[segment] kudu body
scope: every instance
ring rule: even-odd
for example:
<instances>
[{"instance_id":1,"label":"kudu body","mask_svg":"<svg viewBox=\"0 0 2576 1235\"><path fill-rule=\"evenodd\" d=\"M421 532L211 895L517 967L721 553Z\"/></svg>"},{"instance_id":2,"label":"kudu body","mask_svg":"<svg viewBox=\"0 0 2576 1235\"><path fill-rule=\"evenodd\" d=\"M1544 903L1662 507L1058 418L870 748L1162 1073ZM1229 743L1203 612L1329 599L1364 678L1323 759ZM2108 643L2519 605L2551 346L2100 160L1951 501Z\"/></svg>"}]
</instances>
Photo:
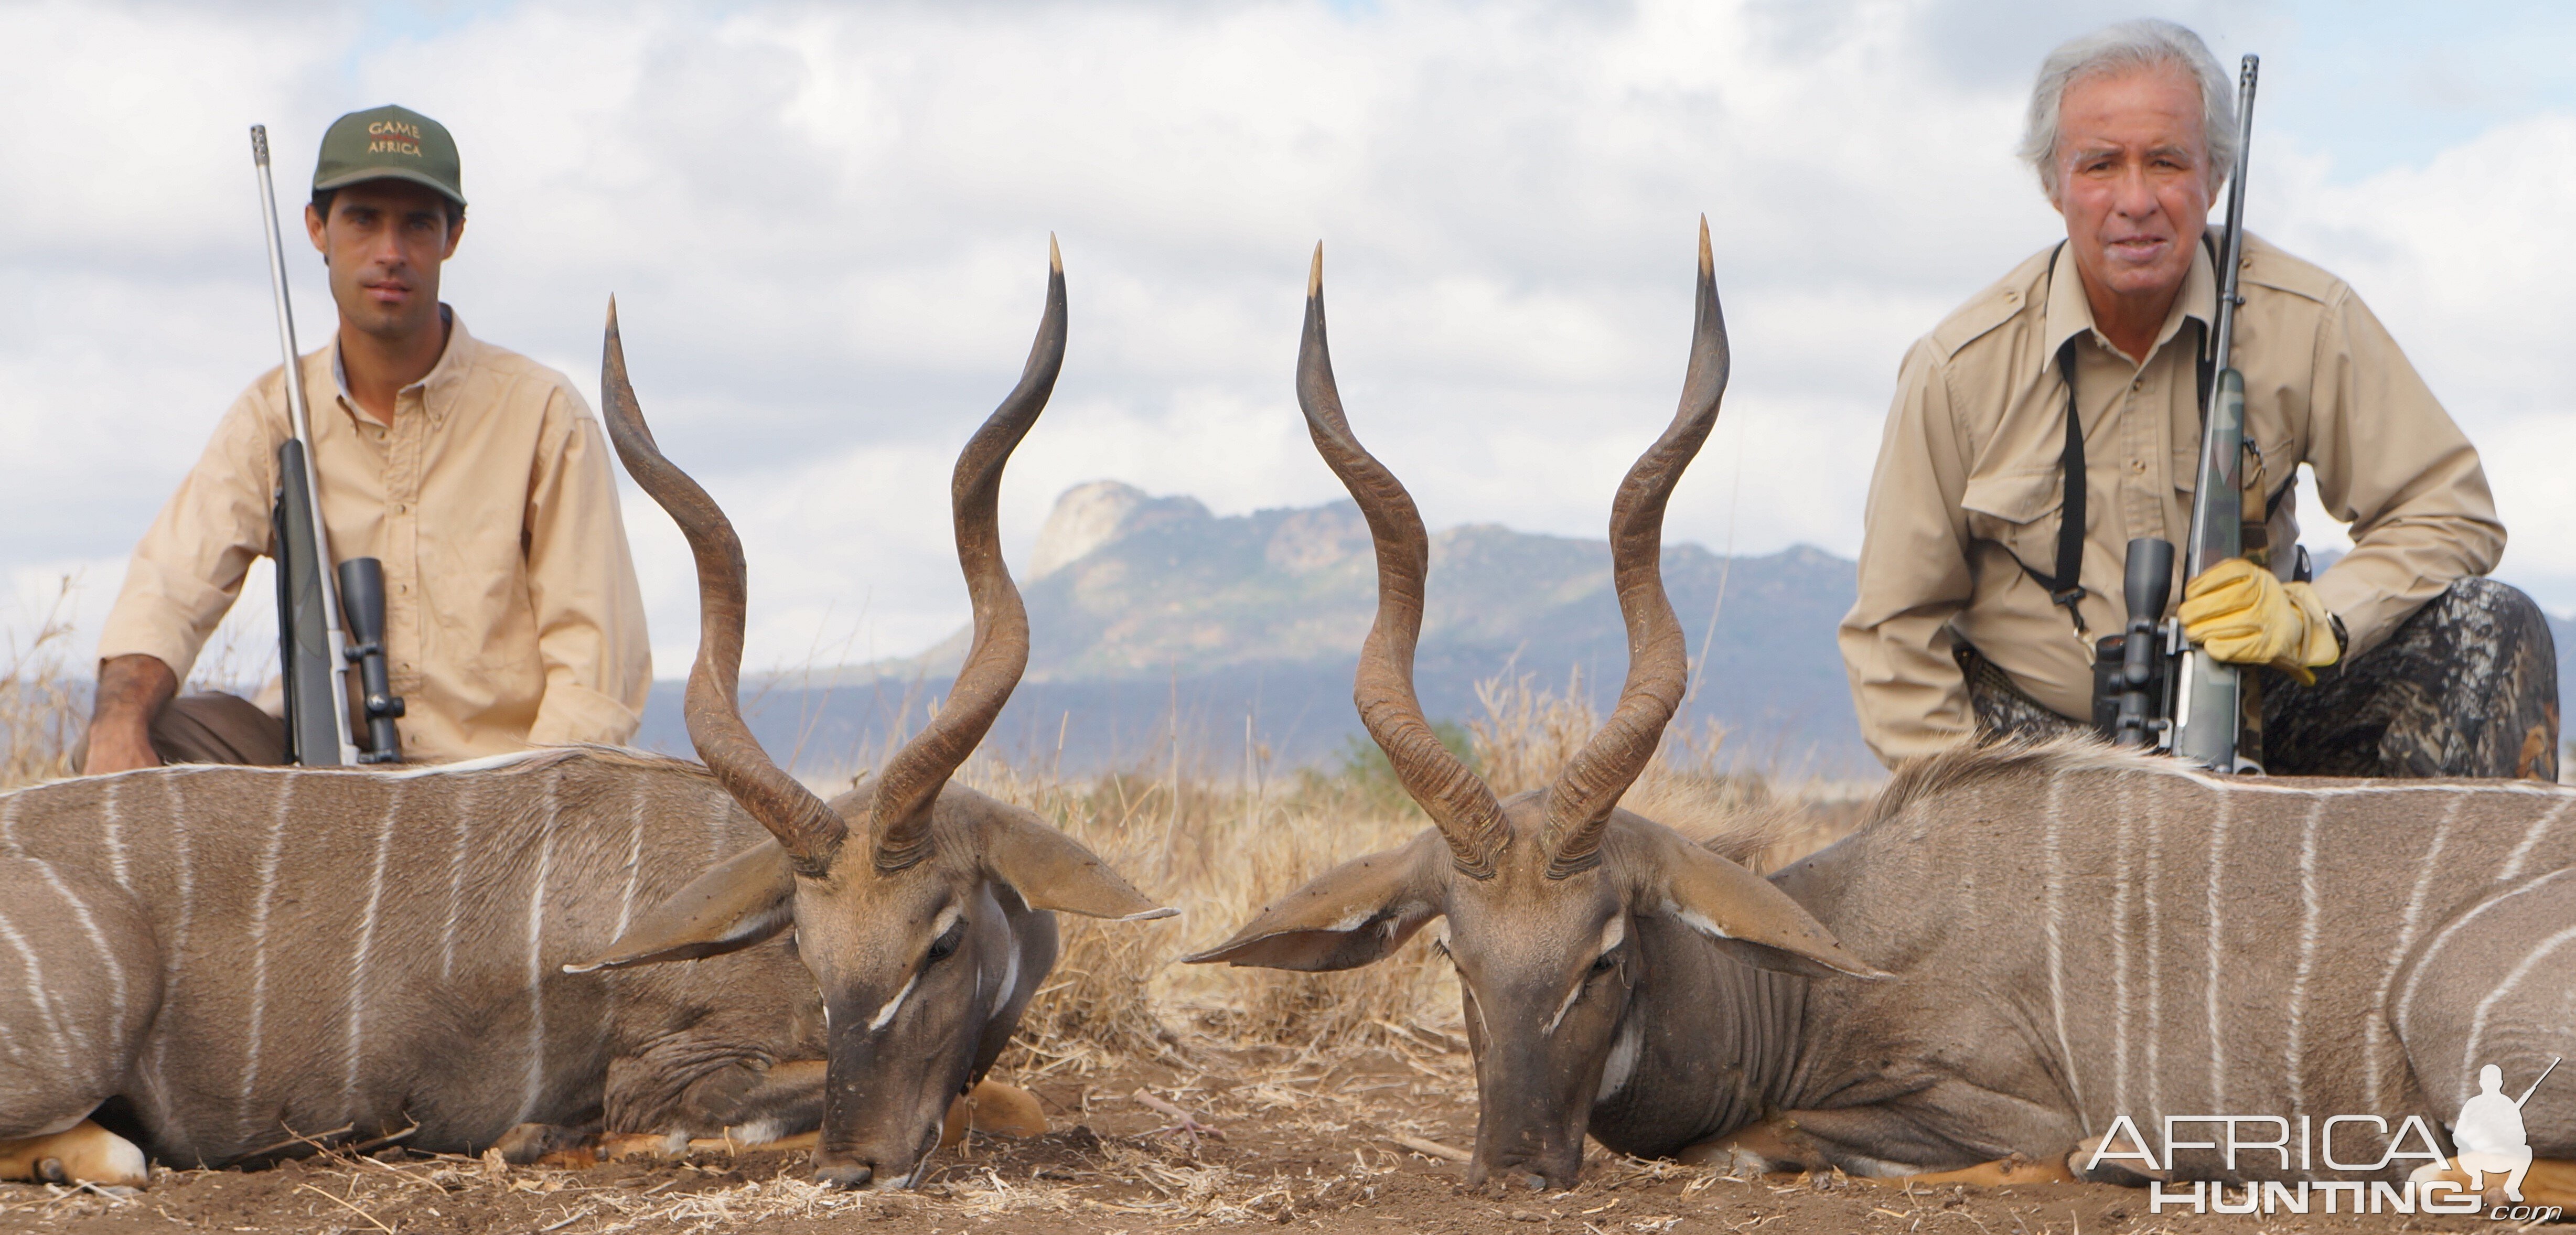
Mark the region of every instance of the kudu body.
<instances>
[{"instance_id":1,"label":"kudu body","mask_svg":"<svg viewBox=\"0 0 2576 1235\"><path fill-rule=\"evenodd\" d=\"M820 1085L793 1062L821 1058L822 1023L814 985L783 941L710 963L602 977L564 974L562 965L595 956L653 907L764 833L700 767L631 752L575 748L399 773L179 766L56 782L0 798L0 1139L60 1130L106 1103L153 1157L181 1166L222 1164L314 1134L341 1144L416 1128L407 1145L478 1153L521 1124L604 1123L620 1131L700 1135L813 1125Z\"/></svg>"},{"instance_id":2,"label":"kudu body","mask_svg":"<svg viewBox=\"0 0 2576 1235\"><path fill-rule=\"evenodd\" d=\"M1025 811L946 782L998 713L1026 660L1026 619L1000 557L994 510L1004 462L1043 408L1063 357L1065 306L1060 260L1023 380L962 452L952 497L977 634L947 708L864 785L826 804L765 759L735 707L745 603L741 547L713 501L658 453L628 385L612 307L602 382L609 433L644 489L673 512L698 557L703 639L686 701L688 728L706 766L623 751L574 747L400 773L180 767L61 782L0 797L0 1141L56 1134L101 1107L155 1156L193 1166L297 1146L299 1136L350 1143L403 1133L414 1148L475 1151L499 1141L551 1144L542 1125L584 1125L666 1139L723 1134L751 1143L817 1130L817 1176L836 1184L890 1186L917 1178L954 1098L991 1067L1056 955L1053 908L1125 919L1166 916L1081 847ZM109 1154L108 1178L127 1183L142 1161L131 1149Z\"/></svg>"},{"instance_id":3,"label":"kudu body","mask_svg":"<svg viewBox=\"0 0 2576 1235\"><path fill-rule=\"evenodd\" d=\"M1410 685L1427 552L1420 517L1399 483L1351 437L1329 370L1317 259L1298 386L1314 441L1368 516L1379 553L1380 605L1355 690L1363 719L1436 827L1403 849L1359 859L1317 877L1196 960L1322 971L1371 963L1444 914L1476 1062L1481 1114L1469 1180L1570 1186L1588 1133L1612 1149L1647 1156L1717 1156L1880 1176L1962 1169L2021 1153L2055 1166L2126 1114L2152 1138L2164 1114L2333 1115L2451 1118L2482 1062L2527 1078L2576 1041L2576 794L2541 785L2235 781L2085 744L1952 754L1901 773L1879 802L1877 823L1767 881L1615 803L1650 758L1686 683L1682 638L1657 573L1662 505L1716 415L1727 359L1703 224L1697 333L1680 414L1622 484L1610 531L1632 660L1618 709L1552 786L1501 802L1431 738ZM2527 1106L2531 1143L2542 1158L2576 1156L2576 1083ZM2343 1127L2338 1160L2377 1162L2388 1140ZM2235 1176L2290 1176L2275 1156L2240 1154ZM2206 1154L2167 1164L2182 1176L2231 1174Z\"/></svg>"},{"instance_id":4,"label":"kudu body","mask_svg":"<svg viewBox=\"0 0 2576 1235\"><path fill-rule=\"evenodd\" d=\"M1666 1153L1770 1119L1751 1145L1761 1155L1879 1175L1954 1168L2019 1154L2083 1168L2122 1115L2152 1159L2105 1158L2117 1171L2221 1179L2404 1179L2424 1158L2382 1158L2394 1140L2411 1155L2437 1147L2400 1131L2410 1115L2442 1141L2487 1063L2524 1086L2576 1045L2576 791L2528 782L2348 781L2214 777L2169 759L2073 743L1950 754L1900 772L1861 831L1780 873L1773 882L1896 980L1869 984L1736 969L1690 983L1681 995L1731 1008L1714 1026L1671 1007L1643 1027L1637 1077L1658 1077L1722 1051L1749 1102L1694 1100L1661 1083L1604 1094L1594 1125L1606 1143ZM2189 1151L2167 1161L2162 1119L2194 1115L2280 1116L2288 1151ZM2536 1158L2576 1159L2576 1085L2552 1081L2535 1090L2521 1111ZM2335 1132L2334 1159L2377 1170L2331 1170L2318 1141L2300 1161L2300 1119L2318 1136L2336 1115L2380 1116L2385 1130L2346 1123ZM2177 1140L2218 1141L2225 1129L2185 1123ZM2240 1141L2271 1140L2269 1130L2245 1124Z\"/></svg>"}]
</instances>

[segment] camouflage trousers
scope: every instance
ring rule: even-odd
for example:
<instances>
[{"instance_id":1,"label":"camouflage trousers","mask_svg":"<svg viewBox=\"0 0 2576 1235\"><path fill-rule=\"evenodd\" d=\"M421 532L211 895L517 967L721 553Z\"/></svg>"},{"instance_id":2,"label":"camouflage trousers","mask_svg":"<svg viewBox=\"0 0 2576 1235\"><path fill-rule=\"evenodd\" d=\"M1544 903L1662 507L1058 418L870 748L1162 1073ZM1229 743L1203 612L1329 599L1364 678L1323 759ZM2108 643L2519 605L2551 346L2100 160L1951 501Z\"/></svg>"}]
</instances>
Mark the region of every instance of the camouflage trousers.
<instances>
[{"instance_id":1,"label":"camouflage trousers","mask_svg":"<svg viewBox=\"0 0 2576 1235\"><path fill-rule=\"evenodd\" d=\"M2556 654L2547 619L2528 595L2489 578L2459 579L2407 620L2380 646L2320 674L2316 686L2305 686L2272 669L2261 669L2264 765L2272 774L2352 777L2557 779L2560 720ZM2090 724L2060 715L2025 693L1998 667L1963 644L1959 654L1981 738L2060 735L2091 731Z\"/></svg>"}]
</instances>

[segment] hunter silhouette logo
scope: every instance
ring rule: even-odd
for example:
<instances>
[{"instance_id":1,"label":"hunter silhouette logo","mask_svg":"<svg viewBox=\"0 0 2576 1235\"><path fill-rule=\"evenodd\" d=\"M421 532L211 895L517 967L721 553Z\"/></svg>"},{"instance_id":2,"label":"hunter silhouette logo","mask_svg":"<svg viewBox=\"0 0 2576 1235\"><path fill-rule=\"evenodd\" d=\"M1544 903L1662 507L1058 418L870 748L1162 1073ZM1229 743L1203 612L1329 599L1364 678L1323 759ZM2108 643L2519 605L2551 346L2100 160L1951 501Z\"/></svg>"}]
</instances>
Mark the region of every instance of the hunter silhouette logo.
<instances>
[{"instance_id":1,"label":"hunter silhouette logo","mask_svg":"<svg viewBox=\"0 0 2576 1235\"><path fill-rule=\"evenodd\" d=\"M2488 1174L2505 1174L2505 1195L2518 1206L2524 1200L2520 1187L2534 1159L2520 1111L2561 1060L2555 1059L2519 1098L2510 1098L2502 1092L2502 1069L2496 1064L2483 1065L2479 1073L2480 1092L2465 1101L2453 1126L2457 1169L2467 1175L2471 1190L2483 1190Z\"/></svg>"}]
</instances>

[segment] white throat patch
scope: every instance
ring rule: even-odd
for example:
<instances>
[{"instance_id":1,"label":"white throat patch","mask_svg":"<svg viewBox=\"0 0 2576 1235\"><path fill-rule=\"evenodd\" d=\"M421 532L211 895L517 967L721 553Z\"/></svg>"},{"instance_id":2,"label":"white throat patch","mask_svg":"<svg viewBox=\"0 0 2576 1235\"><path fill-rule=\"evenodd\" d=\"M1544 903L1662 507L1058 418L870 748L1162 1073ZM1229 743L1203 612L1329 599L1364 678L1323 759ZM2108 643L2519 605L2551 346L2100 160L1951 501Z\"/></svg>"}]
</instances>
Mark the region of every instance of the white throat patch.
<instances>
[{"instance_id":1,"label":"white throat patch","mask_svg":"<svg viewBox=\"0 0 2576 1235\"><path fill-rule=\"evenodd\" d=\"M1617 1036L1607 1058L1595 1102L1608 1100L1626 1087L1634 1072L1641 1046L1641 1028L1637 1018L1631 1014Z\"/></svg>"}]
</instances>

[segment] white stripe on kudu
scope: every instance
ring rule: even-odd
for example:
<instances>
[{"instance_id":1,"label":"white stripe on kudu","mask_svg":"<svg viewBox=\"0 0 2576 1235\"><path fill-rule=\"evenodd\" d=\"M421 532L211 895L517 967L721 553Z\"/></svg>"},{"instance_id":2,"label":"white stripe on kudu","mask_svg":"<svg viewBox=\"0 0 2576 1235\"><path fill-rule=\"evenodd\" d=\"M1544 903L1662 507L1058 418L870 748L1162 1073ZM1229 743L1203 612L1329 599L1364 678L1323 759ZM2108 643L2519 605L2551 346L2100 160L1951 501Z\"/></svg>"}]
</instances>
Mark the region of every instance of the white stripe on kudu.
<instances>
[{"instance_id":1,"label":"white stripe on kudu","mask_svg":"<svg viewBox=\"0 0 2576 1235\"><path fill-rule=\"evenodd\" d=\"M2438 872L2449 833L2469 795L2464 792L2455 793L2435 829L2401 919L2399 935L2387 957L2373 995L2372 1014L2364 1024L2364 1058L2365 1110L2380 1110L2384 1023L2388 1020L2390 987L2418 935L2425 898Z\"/></svg>"},{"instance_id":2,"label":"white stripe on kudu","mask_svg":"<svg viewBox=\"0 0 2576 1235\"><path fill-rule=\"evenodd\" d=\"M278 796L267 841L257 871L257 891L250 930L253 947L251 992L244 1043L245 1060L240 1096L240 1116L243 1132L252 1132L259 1124L252 1110L259 1072L267 988L269 914L297 775L317 775L306 773L280 776Z\"/></svg>"},{"instance_id":3,"label":"white stripe on kudu","mask_svg":"<svg viewBox=\"0 0 2576 1235\"><path fill-rule=\"evenodd\" d=\"M102 789L101 809L102 813L102 839L109 853L111 876L120 888L130 893L132 889L128 868L127 849L122 837L122 814L119 803L120 792L124 782L111 779Z\"/></svg>"},{"instance_id":4,"label":"white stripe on kudu","mask_svg":"<svg viewBox=\"0 0 2576 1235\"><path fill-rule=\"evenodd\" d=\"M0 937L5 937L19 954L26 973L26 991L29 1001L46 1021L59 1063L67 1072L74 1059L62 1023L47 995L41 964L25 937L5 914L0 914Z\"/></svg>"},{"instance_id":5,"label":"white stripe on kudu","mask_svg":"<svg viewBox=\"0 0 2576 1235\"><path fill-rule=\"evenodd\" d=\"M385 873L392 846L392 838L405 785L397 782L387 794L386 807L381 817L365 907L361 918L359 936L352 960L346 1011L346 1073L344 1081L344 1116L354 1119L361 1085L361 1064L364 1057L364 1018L368 1000L366 983L371 959L372 942L380 917Z\"/></svg>"},{"instance_id":6,"label":"white stripe on kudu","mask_svg":"<svg viewBox=\"0 0 2576 1235\"><path fill-rule=\"evenodd\" d=\"M161 777L175 867L177 904L174 929L160 951L162 974L162 1007L175 1006L194 915L194 877L192 844L186 818L186 803L179 789L178 776ZM170 1106L166 1070L171 1033L161 1032L151 1035L154 1044L149 1086L163 1128L171 1129L180 1146L189 1145Z\"/></svg>"},{"instance_id":7,"label":"white stripe on kudu","mask_svg":"<svg viewBox=\"0 0 2576 1235\"><path fill-rule=\"evenodd\" d=\"M2145 949L2147 992L2145 1048L2146 1090L2154 1110L2163 1111L2175 1109L2166 1104L2160 1069L2162 959L2165 939L2158 893L2161 879L2161 832L2164 815L2164 795L2151 792L2148 796L2149 807L2144 838L2145 872L2143 882L2147 945Z\"/></svg>"},{"instance_id":8,"label":"white stripe on kudu","mask_svg":"<svg viewBox=\"0 0 2576 1235\"><path fill-rule=\"evenodd\" d=\"M617 921L609 937L613 941L623 938L630 921L633 902L639 887L641 868L641 847L646 819L646 797L642 784L637 783L630 808L630 843L625 866L625 880L620 900Z\"/></svg>"},{"instance_id":9,"label":"white stripe on kudu","mask_svg":"<svg viewBox=\"0 0 2576 1235\"><path fill-rule=\"evenodd\" d=\"M2132 1019L2128 920L2134 873L2131 864L2131 848L2135 840L2134 799L2134 777L2124 774L2117 778L2115 797L2115 864L2110 918L2113 968L2114 1015L2113 1020L2113 1109L2122 1113L2134 1110L2130 1100L2130 1032Z\"/></svg>"},{"instance_id":10,"label":"white stripe on kudu","mask_svg":"<svg viewBox=\"0 0 2576 1235\"><path fill-rule=\"evenodd\" d=\"M86 903L62 880L53 863L40 862L36 864L53 890L71 909L111 978L113 1013L111 1040L121 1043L128 1005L128 986L124 968ZM98 1044L90 1036L86 1027L81 1027L80 1046L86 1052L95 1052Z\"/></svg>"},{"instance_id":11,"label":"white stripe on kudu","mask_svg":"<svg viewBox=\"0 0 2576 1235\"><path fill-rule=\"evenodd\" d=\"M452 980L458 929L463 912L462 902L468 853L469 832L477 797L473 788L475 781L464 781L450 806L455 815L449 870L450 884L447 912L444 921L440 972L442 981Z\"/></svg>"},{"instance_id":12,"label":"white stripe on kudu","mask_svg":"<svg viewBox=\"0 0 2576 1235\"><path fill-rule=\"evenodd\" d=\"M2302 826L2300 865L2301 912L2298 961L2288 999L2285 1068L2291 1115L2304 1113L2304 1008L2308 985L2313 972L2319 929L2321 904L2317 880L2317 833L2326 801L2321 798L2312 803Z\"/></svg>"},{"instance_id":13,"label":"white stripe on kudu","mask_svg":"<svg viewBox=\"0 0 2576 1235\"><path fill-rule=\"evenodd\" d=\"M2538 819L2511 853L2495 877L2498 882L2508 880L2520 873L2523 865L2534 848L2576 801L2576 796L2560 801Z\"/></svg>"},{"instance_id":14,"label":"white stripe on kudu","mask_svg":"<svg viewBox=\"0 0 2576 1235\"><path fill-rule=\"evenodd\" d=\"M2082 1097L2078 1058L2072 1050L2067 1030L2063 984L2062 899L2064 877L2060 841L2063 824L2062 785L2065 775L2062 771L2050 778L2044 831L2045 885L2045 942L2050 1001L2060 1060L2073 1105L2087 1137L2091 1136L2090 1112Z\"/></svg>"},{"instance_id":15,"label":"white stripe on kudu","mask_svg":"<svg viewBox=\"0 0 2576 1235\"><path fill-rule=\"evenodd\" d=\"M2228 794L2220 793L2212 817L2209 865L2206 898L2206 964L2205 1001L2207 1044L2210 1057L2208 1084L2211 1111L2228 1111L2225 1099L2225 1053L2221 1014L2221 985L2223 942L2222 885L2224 850L2233 804Z\"/></svg>"},{"instance_id":16,"label":"white stripe on kudu","mask_svg":"<svg viewBox=\"0 0 2576 1235\"><path fill-rule=\"evenodd\" d=\"M2532 972L2542 959L2576 938L2576 927L2568 927L2552 935L2522 959L2476 1007L2463 1054L2464 1064L2457 1074L2457 1102L2464 1105L2469 1095L2470 1078L2477 1075L2480 1063L2479 1048L2494 1006Z\"/></svg>"},{"instance_id":17,"label":"white stripe on kudu","mask_svg":"<svg viewBox=\"0 0 2576 1235\"><path fill-rule=\"evenodd\" d=\"M546 1031L544 1013L544 982L546 974L542 945L545 907L559 802L562 771L558 767L548 777L540 826L539 849L527 916L527 984L530 1020L526 1089L519 1121L530 1120L538 1108L544 1092Z\"/></svg>"},{"instance_id":18,"label":"white stripe on kudu","mask_svg":"<svg viewBox=\"0 0 2576 1235\"><path fill-rule=\"evenodd\" d=\"M2492 908L2561 877L2576 873L2576 868L2562 868L2531 880L2485 900L2455 917L2429 942L2420 958L2409 974L2394 1010L2394 1021L2400 1037L2411 1031L2411 1011L2425 974L2436 968L2437 959L2446 948L2453 935Z\"/></svg>"}]
</instances>

